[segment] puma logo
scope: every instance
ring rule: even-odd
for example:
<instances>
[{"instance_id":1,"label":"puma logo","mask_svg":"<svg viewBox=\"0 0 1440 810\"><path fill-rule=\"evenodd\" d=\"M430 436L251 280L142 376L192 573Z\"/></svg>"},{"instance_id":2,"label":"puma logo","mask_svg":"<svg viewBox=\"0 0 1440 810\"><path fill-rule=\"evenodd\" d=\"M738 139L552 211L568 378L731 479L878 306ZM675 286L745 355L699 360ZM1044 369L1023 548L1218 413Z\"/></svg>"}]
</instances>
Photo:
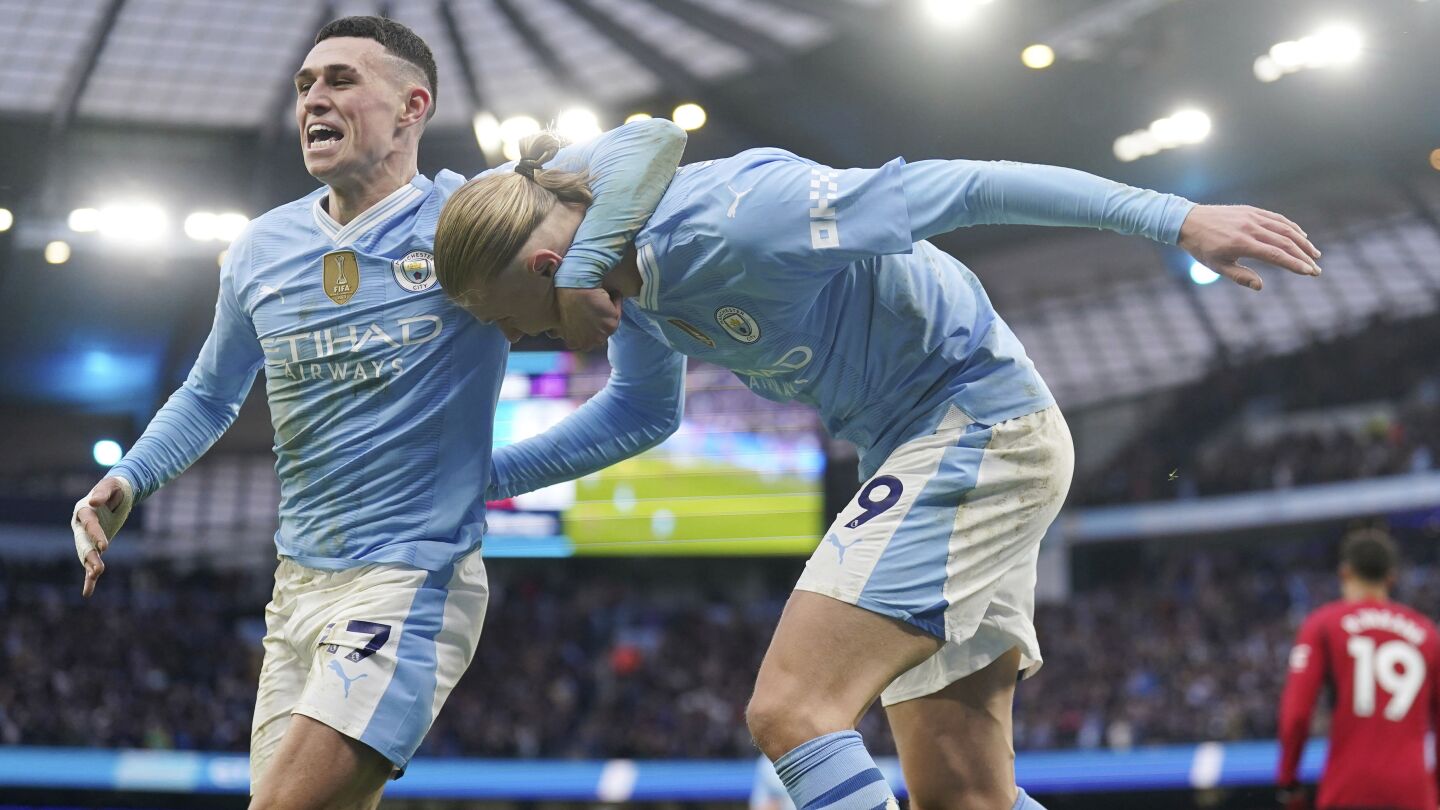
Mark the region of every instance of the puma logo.
<instances>
[{"instance_id":1,"label":"puma logo","mask_svg":"<svg viewBox=\"0 0 1440 810\"><path fill-rule=\"evenodd\" d=\"M329 664L330 668L340 677L344 685L344 697L348 699L350 688L353 683L361 679L368 677L368 674L363 673L353 678L348 676L338 661L331 660Z\"/></svg>"},{"instance_id":2,"label":"puma logo","mask_svg":"<svg viewBox=\"0 0 1440 810\"><path fill-rule=\"evenodd\" d=\"M753 191L753 187L742 191L737 191L727 183L726 188L736 197L727 211L727 218L735 218L738 206L743 197Z\"/></svg>"},{"instance_id":3,"label":"puma logo","mask_svg":"<svg viewBox=\"0 0 1440 810\"><path fill-rule=\"evenodd\" d=\"M851 547L858 543L862 538L857 537L848 544L841 544L837 534L830 533L825 536L825 541L830 543L836 547L838 552L838 563L843 565L845 553Z\"/></svg>"}]
</instances>

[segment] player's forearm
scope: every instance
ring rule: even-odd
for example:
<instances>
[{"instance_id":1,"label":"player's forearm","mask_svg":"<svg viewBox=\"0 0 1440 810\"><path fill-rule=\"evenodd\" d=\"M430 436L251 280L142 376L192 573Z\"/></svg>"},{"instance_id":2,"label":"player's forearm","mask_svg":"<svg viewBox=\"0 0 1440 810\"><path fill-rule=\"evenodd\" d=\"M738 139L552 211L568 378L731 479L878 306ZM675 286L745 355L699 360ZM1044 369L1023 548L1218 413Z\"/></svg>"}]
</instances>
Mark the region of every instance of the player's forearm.
<instances>
[{"instance_id":1,"label":"player's forearm","mask_svg":"<svg viewBox=\"0 0 1440 810\"><path fill-rule=\"evenodd\" d=\"M1306 741L1306 735L1302 733L1298 741L1287 740L1282 734L1281 752L1280 761L1277 768L1276 784L1284 786L1293 785L1298 783L1299 764L1301 760Z\"/></svg>"},{"instance_id":2,"label":"player's forearm","mask_svg":"<svg viewBox=\"0 0 1440 810\"><path fill-rule=\"evenodd\" d=\"M1305 740L1305 734L1301 733L1297 739L1292 728L1286 728L1283 724L1279 731L1280 757L1277 766L1277 784L1285 785L1294 784Z\"/></svg>"},{"instance_id":3,"label":"player's forearm","mask_svg":"<svg viewBox=\"0 0 1440 810\"><path fill-rule=\"evenodd\" d=\"M188 383L176 391L157 413L140 438L124 457L108 474L125 477L134 486L137 503L177 476L202 456L234 422L239 410L239 405L214 401L199 394Z\"/></svg>"},{"instance_id":4,"label":"player's forearm","mask_svg":"<svg viewBox=\"0 0 1440 810\"><path fill-rule=\"evenodd\" d=\"M686 135L678 126L661 118L626 124L605 134L579 151L568 155L564 149L551 165L574 169L585 168L590 172L593 201L556 275L555 286L589 288L599 286L604 275L618 263L626 247L653 213L673 177L684 150Z\"/></svg>"},{"instance_id":5,"label":"player's forearm","mask_svg":"<svg viewBox=\"0 0 1440 810\"><path fill-rule=\"evenodd\" d=\"M1298 779L1298 768L1309 734L1315 693L1308 689L1308 683L1298 683L1291 681L1282 695L1281 708L1278 720L1278 732L1281 754L1277 770L1277 783L1283 785L1294 784Z\"/></svg>"},{"instance_id":6,"label":"player's forearm","mask_svg":"<svg viewBox=\"0 0 1440 810\"><path fill-rule=\"evenodd\" d=\"M958 160L946 161L933 160L906 164L902 169L912 232L916 241L962 227L989 224L1017 224L1096 228L1129 235L1140 235L1169 244L1176 244L1185 217L1195 204L1181 197L1128 186L1077 170L1038 164Z\"/></svg>"},{"instance_id":7,"label":"player's forearm","mask_svg":"<svg viewBox=\"0 0 1440 810\"><path fill-rule=\"evenodd\" d=\"M506 498L588 475L652 448L674 433L680 423L683 410L683 361L679 357L661 376L669 379L664 386L619 386L609 385L561 422L538 436L495 450L492 460L492 479L486 494L487 501Z\"/></svg>"}]
</instances>

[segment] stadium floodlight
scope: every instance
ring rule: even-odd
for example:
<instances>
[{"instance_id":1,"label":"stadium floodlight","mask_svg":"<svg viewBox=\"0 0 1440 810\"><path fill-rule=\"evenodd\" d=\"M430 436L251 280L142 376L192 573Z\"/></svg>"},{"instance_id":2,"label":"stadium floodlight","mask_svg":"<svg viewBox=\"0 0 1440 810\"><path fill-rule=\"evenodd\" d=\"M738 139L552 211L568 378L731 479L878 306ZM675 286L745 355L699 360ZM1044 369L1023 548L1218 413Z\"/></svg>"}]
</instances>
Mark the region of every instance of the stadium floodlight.
<instances>
[{"instance_id":1,"label":"stadium floodlight","mask_svg":"<svg viewBox=\"0 0 1440 810\"><path fill-rule=\"evenodd\" d=\"M1285 76L1285 72L1268 53L1256 58L1252 68L1256 79L1267 84L1276 81Z\"/></svg>"},{"instance_id":2,"label":"stadium floodlight","mask_svg":"<svg viewBox=\"0 0 1440 810\"><path fill-rule=\"evenodd\" d=\"M4 208L0 208L0 232L6 232L13 226L14 220L12 212L8 209Z\"/></svg>"},{"instance_id":3,"label":"stadium floodlight","mask_svg":"<svg viewBox=\"0 0 1440 810\"><path fill-rule=\"evenodd\" d=\"M217 214L199 210L187 216L183 226L185 234L196 241L219 241L228 243L234 241L249 223L249 218L243 214L232 212Z\"/></svg>"},{"instance_id":4,"label":"stadium floodlight","mask_svg":"<svg viewBox=\"0 0 1440 810\"><path fill-rule=\"evenodd\" d=\"M1352 26L1335 23L1300 39L1279 42L1272 46L1267 53L1257 57L1253 65L1253 71L1257 80L1268 83L1276 81L1285 76L1303 70L1350 65L1358 61L1363 52L1364 38L1360 31Z\"/></svg>"},{"instance_id":5,"label":"stadium floodlight","mask_svg":"<svg viewBox=\"0 0 1440 810\"><path fill-rule=\"evenodd\" d=\"M541 126L535 118L523 114L505 119L499 126L502 143L501 153L508 160L518 160L520 156L519 146L522 139L541 130Z\"/></svg>"},{"instance_id":6,"label":"stadium floodlight","mask_svg":"<svg viewBox=\"0 0 1440 810\"><path fill-rule=\"evenodd\" d=\"M951 27L962 24L971 19L979 6L990 4L991 0L924 0L924 6L930 20L944 27Z\"/></svg>"},{"instance_id":7,"label":"stadium floodlight","mask_svg":"<svg viewBox=\"0 0 1440 810\"><path fill-rule=\"evenodd\" d=\"M1183 143L1181 129L1173 118L1167 117L1153 121L1148 128L1148 131L1160 148L1165 149L1175 148Z\"/></svg>"},{"instance_id":8,"label":"stadium floodlight","mask_svg":"<svg viewBox=\"0 0 1440 810\"><path fill-rule=\"evenodd\" d=\"M479 146L485 154L499 154L503 145L503 139L499 120L492 112L483 111L476 114L472 120L472 126Z\"/></svg>"},{"instance_id":9,"label":"stadium floodlight","mask_svg":"<svg viewBox=\"0 0 1440 810\"><path fill-rule=\"evenodd\" d=\"M1301 40L1306 67L1312 68L1347 65L1357 62L1363 50L1363 38L1360 32L1353 27L1345 25L1333 25Z\"/></svg>"},{"instance_id":10,"label":"stadium floodlight","mask_svg":"<svg viewBox=\"0 0 1440 810\"><path fill-rule=\"evenodd\" d=\"M73 231L79 233L93 232L99 230L101 219L100 211L94 208L79 208L71 211L67 220L68 227Z\"/></svg>"},{"instance_id":11,"label":"stadium floodlight","mask_svg":"<svg viewBox=\"0 0 1440 810\"><path fill-rule=\"evenodd\" d=\"M69 260L71 253L71 249L67 242L57 240L49 242L45 247L43 253L44 258L47 263L55 265L62 264Z\"/></svg>"},{"instance_id":12,"label":"stadium floodlight","mask_svg":"<svg viewBox=\"0 0 1440 810\"><path fill-rule=\"evenodd\" d=\"M1172 148L1197 144L1209 137L1211 128L1210 117L1199 110L1181 110L1151 124L1151 133L1161 144L1161 148ZM1155 124L1161 125L1161 130L1165 133L1164 137L1155 131Z\"/></svg>"},{"instance_id":13,"label":"stadium floodlight","mask_svg":"<svg viewBox=\"0 0 1440 810\"><path fill-rule=\"evenodd\" d=\"M652 117L649 113L641 112L637 112L632 114L625 119L625 123L630 123L652 119Z\"/></svg>"},{"instance_id":14,"label":"stadium floodlight","mask_svg":"<svg viewBox=\"0 0 1440 810\"><path fill-rule=\"evenodd\" d=\"M163 209L149 203L123 203L102 207L99 211L98 230L101 236L117 241L121 241L139 245L154 243L164 236L168 219Z\"/></svg>"},{"instance_id":15,"label":"stadium floodlight","mask_svg":"<svg viewBox=\"0 0 1440 810\"><path fill-rule=\"evenodd\" d=\"M697 103L683 103L674 108L672 115L672 121L686 130L695 130L703 127L708 118L706 111Z\"/></svg>"},{"instance_id":16,"label":"stadium floodlight","mask_svg":"<svg viewBox=\"0 0 1440 810\"><path fill-rule=\"evenodd\" d=\"M1128 134L1119 137L1114 141L1113 152L1116 159L1122 162L1131 162L1138 159L1142 156L1133 136Z\"/></svg>"},{"instance_id":17,"label":"stadium floodlight","mask_svg":"<svg viewBox=\"0 0 1440 810\"><path fill-rule=\"evenodd\" d=\"M244 230L251 220L244 214L233 212L224 212L215 217L215 240L232 243Z\"/></svg>"},{"instance_id":18,"label":"stadium floodlight","mask_svg":"<svg viewBox=\"0 0 1440 810\"><path fill-rule=\"evenodd\" d=\"M121 445L116 441L109 439L103 439L95 442L92 448L92 455L96 463L101 466L110 467L119 462L123 455Z\"/></svg>"},{"instance_id":19,"label":"stadium floodlight","mask_svg":"<svg viewBox=\"0 0 1440 810\"><path fill-rule=\"evenodd\" d=\"M471 121L477 142L487 162L493 166L504 161L504 138L501 128L501 122L494 114L488 111L483 111L476 114Z\"/></svg>"},{"instance_id":20,"label":"stadium floodlight","mask_svg":"<svg viewBox=\"0 0 1440 810\"><path fill-rule=\"evenodd\" d=\"M561 111L557 117L555 127L560 136L570 143L575 144L586 142L598 136L602 131L597 114L589 109L581 107L575 107Z\"/></svg>"},{"instance_id":21,"label":"stadium floodlight","mask_svg":"<svg viewBox=\"0 0 1440 810\"><path fill-rule=\"evenodd\" d=\"M190 238L196 241L209 241L215 238L217 223L217 216L210 212L200 211L188 215L183 223L184 233Z\"/></svg>"},{"instance_id":22,"label":"stadium floodlight","mask_svg":"<svg viewBox=\"0 0 1440 810\"><path fill-rule=\"evenodd\" d=\"M1189 269L1189 275L1192 281L1198 285L1208 285L1219 279L1219 275L1204 265L1197 261L1192 263Z\"/></svg>"},{"instance_id":23,"label":"stadium floodlight","mask_svg":"<svg viewBox=\"0 0 1440 810\"><path fill-rule=\"evenodd\" d=\"M1113 150L1115 157L1122 162L1130 162L1165 150L1199 143L1208 138L1213 125L1209 115L1197 109L1186 108L1164 118L1155 120L1146 128L1123 135L1115 140Z\"/></svg>"},{"instance_id":24,"label":"stadium floodlight","mask_svg":"<svg viewBox=\"0 0 1440 810\"><path fill-rule=\"evenodd\" d=\"M1022 64L1030 69L1040 70L1050 67L1055 62L1055 52L1050 46L1043 44L1033 44L1022 50L1021 57Z\"/></svg>"}]
</instances>

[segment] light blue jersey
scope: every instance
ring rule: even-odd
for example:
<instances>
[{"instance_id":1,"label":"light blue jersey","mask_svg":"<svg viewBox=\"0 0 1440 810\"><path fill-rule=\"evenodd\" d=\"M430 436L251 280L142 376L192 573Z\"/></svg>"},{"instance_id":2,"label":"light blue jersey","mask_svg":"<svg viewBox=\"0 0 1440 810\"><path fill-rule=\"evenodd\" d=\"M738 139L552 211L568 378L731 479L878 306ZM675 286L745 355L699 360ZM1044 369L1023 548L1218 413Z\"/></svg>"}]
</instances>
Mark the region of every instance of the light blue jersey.
<instances>
[{"instance_id":1,"label":"light blue jersey","mask_svg":"<svg viewBox=\"0 0 1440 810\"><path fill-rule=\"evenodd\" d=\"M674 350L731 369L755 392L769 399L813 404L830 435L855 442L861 453L861 476L868 479L899 444L932 432L952 409L978 424L991 425L1045 409L1054 401L1017 338L991 305L978 279L962 263L923 240L962 226L1005 223L1094 227L1174 243L1193 203L1178 197L1135 188L1076 171L1048 166L972 161L893 161L878 169L832 169L778 149L755 149L730 158L682 167L636 242L642 289L632 301ZM548 484L625 458L603 442L611 429L579 410L549 434L496 451L497 480ZM651 364L650 378L657 391L673 385L668 368ZM612 345L611 359L627 371L645 367L620 356ZM632 378L635 406L645 400Z\"/></svg>"},{"instance_id":2,"label":"light blue jersey","mask_svg":"<svg viewBox=\"0 0 1440 810\"><path fill-rule=\"evenodd\" d=\"M421 175L342 227L326 214L324 188L257 218L231 246L222 270L214 325L187 380L163 406L125 458L110 472L132 481L138 498L146 497L198 459L232 423L258 369L264 369L281 487L280 526L275 539L280 554L308 567L331 570L372 563L397 563L437 572L481 545L493 418L509 346L498 329L481 324L448 300L434 276L433 237L442 205L465 178L444 170L433 181ZM666 121L626 125L581 147L563 149L550 166L590 170L595 197L564 270L574 276L578 264L603 273L612 266L658 200L683 150L684 134Z\"/></svg>"}]
</instances>

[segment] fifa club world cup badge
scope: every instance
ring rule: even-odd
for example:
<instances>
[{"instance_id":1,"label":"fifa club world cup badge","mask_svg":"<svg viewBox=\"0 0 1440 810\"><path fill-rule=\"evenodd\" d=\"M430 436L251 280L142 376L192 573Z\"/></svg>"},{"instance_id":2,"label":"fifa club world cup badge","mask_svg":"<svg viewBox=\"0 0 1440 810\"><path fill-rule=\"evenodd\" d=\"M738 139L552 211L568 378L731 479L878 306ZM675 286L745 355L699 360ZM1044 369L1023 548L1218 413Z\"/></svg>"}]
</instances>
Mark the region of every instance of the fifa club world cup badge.
<instances>
[{"instance_id":1,"label":"fifa club world cup badge","mask_svg":"<svg viewBox=\"0 0 1440 810\"><path fill-rule=\"evenodd\" d=\"M394 277L402 288L411 292L421 292L434 287L438 280L435 269L433 254L425 251L415 251L393 262Z\"/></svg>"},{"instance_id":2,"label":"fifa club world cup badge","mask_svg":"<svg viewBox=\"0 0 1440 810\"><path fill-rule=\"evenodd\" d=\"M327 253L322 257L322 279L326 295L337 304L342 305L348 302L358 290L360 277L356 254L350 250L340 250Z\"/></svg>"},{"instance_id":3,"label":"fifa club world cup badge","mask_svg":"<svg viewBox=\"0 0 1440 810\"><path fill-rule=\"evenodd\" d=\"M749 344L757 342L761 335L760 327L753 317L743 310L732 306L728 306L718 309L715 316L718 323L731 338L743 343Z\"/></svg>"}]
</instances>

